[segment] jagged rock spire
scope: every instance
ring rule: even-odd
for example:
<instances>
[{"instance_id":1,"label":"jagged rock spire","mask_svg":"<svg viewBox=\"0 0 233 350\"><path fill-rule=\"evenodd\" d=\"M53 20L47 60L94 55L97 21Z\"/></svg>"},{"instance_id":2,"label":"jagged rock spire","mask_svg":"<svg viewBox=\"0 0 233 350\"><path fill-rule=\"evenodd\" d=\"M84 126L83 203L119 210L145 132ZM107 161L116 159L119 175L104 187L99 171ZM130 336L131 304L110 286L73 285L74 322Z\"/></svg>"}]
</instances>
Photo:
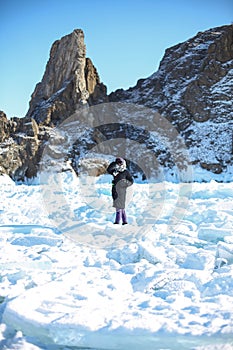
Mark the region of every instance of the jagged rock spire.
<instances>
[{"instance_id":1,"label":"jagged rock spire","mask_svg":"<svg viewBox=\"0 0 233 350\"><path fill-rule=\"evenodd\" d=\"M86 59L86 47L84 41L84 32L80 29L76 29L70 34L63 37L59 40L55 41L51 48L50 55L42 81L36 85L35 91L33 92L27 117L32 117L40 124L50 125L57 124L73 113L77 109L84 104L102 102L106 97L106 87L101 83L97 72L90 59Z\"/></svg>"}]
</instances>

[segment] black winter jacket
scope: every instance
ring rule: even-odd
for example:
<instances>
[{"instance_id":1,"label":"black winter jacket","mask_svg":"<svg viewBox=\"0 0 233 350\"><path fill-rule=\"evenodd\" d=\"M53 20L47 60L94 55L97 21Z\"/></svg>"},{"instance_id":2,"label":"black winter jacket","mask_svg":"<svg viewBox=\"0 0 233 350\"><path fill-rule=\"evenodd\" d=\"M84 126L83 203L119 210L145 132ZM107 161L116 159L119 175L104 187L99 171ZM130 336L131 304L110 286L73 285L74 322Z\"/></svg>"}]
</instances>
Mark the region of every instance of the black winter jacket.
<instances>
[{"instance_id":1,"label":"black winter jacket","mask_svg":"<svg viewBox=\"0 0 233 350\"><path fill-rule=\"evenodd\" d=\"M133 184L134 181L132 176L128 170L126 168L124 171L120 172L116 172L116 162L112 162L107 169L107 172L113 176L112 186L112 190L113 206L114 207L118 209L123 209L125 208L126 196L126 189Z\"/></svg>"}]
</instances>

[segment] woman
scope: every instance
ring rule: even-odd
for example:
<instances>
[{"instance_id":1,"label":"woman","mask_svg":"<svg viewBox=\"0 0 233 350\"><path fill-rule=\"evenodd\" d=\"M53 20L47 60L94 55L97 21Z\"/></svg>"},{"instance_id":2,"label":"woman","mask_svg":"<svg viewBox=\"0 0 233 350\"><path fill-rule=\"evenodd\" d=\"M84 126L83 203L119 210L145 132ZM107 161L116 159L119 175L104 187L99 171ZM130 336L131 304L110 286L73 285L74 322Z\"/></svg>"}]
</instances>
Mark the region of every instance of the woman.
<instances>
[{"instance_id":1,"label":"woman","mask_svg":"<svg viewBox=\"0 0 233 350\"><path fill-rule=\"evenodd\" d=\"M116 160L109 165L107 169L107 172L113 176L112 187L112 191L113 205L116 209L116 215L114 224L119 224L121 220L123 225L127 224L127 218L125 210L126 194L127 187L131 186L134 183L133 178L130 173L126 168L126 161L122 158L116 158Z\"/></svg>"}]
</instances>

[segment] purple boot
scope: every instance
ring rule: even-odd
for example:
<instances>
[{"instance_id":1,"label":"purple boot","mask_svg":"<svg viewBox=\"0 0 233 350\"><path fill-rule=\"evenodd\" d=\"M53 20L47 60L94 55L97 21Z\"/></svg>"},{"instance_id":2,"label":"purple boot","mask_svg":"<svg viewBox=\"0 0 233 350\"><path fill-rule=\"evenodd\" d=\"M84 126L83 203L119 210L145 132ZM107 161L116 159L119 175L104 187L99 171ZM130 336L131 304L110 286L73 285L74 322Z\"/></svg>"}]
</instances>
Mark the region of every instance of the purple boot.
<instances>
[{"instance_id":1,"label":"purple boot","mask_svg":"<svg viewBox=\"0 0 233 350\"><path fill-rule=\"evenodd\" d=\"M126 213L124 208L123 210L122 208L122 222L123 220L122 225L128 224L127 219Z\"/></svg>"},{"instance_id":2,"label":"purple boot","mask_svg":"<svg viewBox=\"0 0 233 350\"><path fill-rule=\"evenodd\" d=\"M119 224L122 217L122 209L116 209L116 216L114 224Z\"/></svg>"}]
</instances>

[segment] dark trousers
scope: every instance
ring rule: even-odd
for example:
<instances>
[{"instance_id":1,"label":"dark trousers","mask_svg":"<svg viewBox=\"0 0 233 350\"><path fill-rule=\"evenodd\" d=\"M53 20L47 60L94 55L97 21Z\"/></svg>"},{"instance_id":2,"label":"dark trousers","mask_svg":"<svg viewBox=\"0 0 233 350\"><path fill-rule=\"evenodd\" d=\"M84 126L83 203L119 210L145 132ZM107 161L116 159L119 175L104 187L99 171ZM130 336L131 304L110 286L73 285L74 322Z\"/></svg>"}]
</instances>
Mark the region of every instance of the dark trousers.
<instances>
[{"instance_id":1,"label":"dark trousers","mask_svg":"<svg viewBox=\"0 0 233 350\"><path fill-rule=\"evenodd\" d=\"M120 209L116 208L116 213L115 224L119 224L122 219L122 223L124 224L127 224L127 218L126 214L125 209Z\"/></svg>"}]
</instances>

